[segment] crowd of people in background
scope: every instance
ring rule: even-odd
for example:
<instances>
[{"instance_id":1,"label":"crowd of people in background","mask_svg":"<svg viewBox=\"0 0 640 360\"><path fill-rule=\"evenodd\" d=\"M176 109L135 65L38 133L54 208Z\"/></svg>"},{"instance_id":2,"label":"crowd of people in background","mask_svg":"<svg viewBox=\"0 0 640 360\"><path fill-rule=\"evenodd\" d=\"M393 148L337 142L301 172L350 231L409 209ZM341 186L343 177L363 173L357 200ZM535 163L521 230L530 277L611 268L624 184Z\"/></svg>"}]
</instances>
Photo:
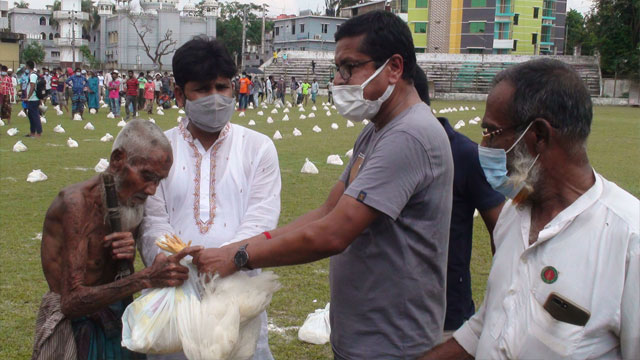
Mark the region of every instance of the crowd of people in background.
<instances>
[{"instance_id":1,"label":"crowd of people in background","mask_svg":"<svg viewBox=\"0 0 640 360\"><path fill-rule=\"evenodd\" d=\"M12 105L21 102L23 110L30 120L31 131L26 137L39 137L41 133L40 115L44 115L48 104L68 113L72 119L77 114L82 118L87 107L92 113L98 113L102 104L106 104L115 118L121 116L120 105L125 104L126 120L142 111L152 114L154 106L165 109L170 108L175 100L173 92L174 82L173 74L147 71L135 73L131 70L127 71L126 76L116 69L108 71L65 68L58 67L51 69L45 67L37 68L33 62L27 61L26 65L16 71L0 63L0 119L11 124ZM69 102L71 102L71 111L69 111Z\"/></svg>"}]
</instances>

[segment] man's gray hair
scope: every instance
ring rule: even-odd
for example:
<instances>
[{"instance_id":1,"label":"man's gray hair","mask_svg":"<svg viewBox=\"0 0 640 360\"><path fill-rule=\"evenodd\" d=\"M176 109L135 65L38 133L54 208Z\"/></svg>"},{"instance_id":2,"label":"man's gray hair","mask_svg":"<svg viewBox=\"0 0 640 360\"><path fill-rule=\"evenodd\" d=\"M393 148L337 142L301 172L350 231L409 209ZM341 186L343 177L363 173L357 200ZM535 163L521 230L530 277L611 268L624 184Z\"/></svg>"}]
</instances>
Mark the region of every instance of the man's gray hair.
<instances>
[{"instance_id":1,"label":"man's gray hair","mask_svg":"<svg viewBox=\"0 0 640 360\"><path fill-rule=\"evenodd\" d=\"M589 134L593 115L591 97L586 87L578 74L570 65L554 59L537 59L515 65L499 73L494 79L494 86L503 81L509 82L515 89L511 102L506 104L511 123L518 131L522 131L529 123L539 117L547 120L567 141L568 145L583 146Z\"/></svg>"},{"instance_id":2,"label":"man's gray hair","mask_svg":"<svg viewBox=\"0 0 640 360\"><path fill-rule=\"evenodd\" d=\"M158 148L162 149L169 153L172 153L171 144L161 129L155 124L149 121L141 119L134 119L129 121L116 138L113 144L112 151L119 149L126 153L129 160L133 157L139 157L146 159L150 154L151 150Z\"/></svg>"}]
</instances>

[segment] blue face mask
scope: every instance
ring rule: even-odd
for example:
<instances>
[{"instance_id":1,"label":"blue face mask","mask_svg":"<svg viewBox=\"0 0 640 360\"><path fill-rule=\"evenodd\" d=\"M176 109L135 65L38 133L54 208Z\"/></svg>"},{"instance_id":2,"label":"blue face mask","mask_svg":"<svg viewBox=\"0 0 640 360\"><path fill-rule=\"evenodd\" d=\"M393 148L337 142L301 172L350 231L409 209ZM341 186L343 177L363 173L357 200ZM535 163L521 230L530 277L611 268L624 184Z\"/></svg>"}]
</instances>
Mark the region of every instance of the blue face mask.
<instances>
[{"instance_id":1,"label":"blue face mask","mask_svg":"<svg viewBox=\"0 0 640 360\"><path fill-rule=\"evenodd\" d=\"M487 180L494 190L513 200L523 188L525 184L524 182L516 184L510 181L507 168L507 155L518 143L525 135L532 123L531 122L520 136L508 150L478 146L478 152L480 164ZM539 153L527 171L527 174L534 165L539 155Z\"/></svg>"}]
</instances>

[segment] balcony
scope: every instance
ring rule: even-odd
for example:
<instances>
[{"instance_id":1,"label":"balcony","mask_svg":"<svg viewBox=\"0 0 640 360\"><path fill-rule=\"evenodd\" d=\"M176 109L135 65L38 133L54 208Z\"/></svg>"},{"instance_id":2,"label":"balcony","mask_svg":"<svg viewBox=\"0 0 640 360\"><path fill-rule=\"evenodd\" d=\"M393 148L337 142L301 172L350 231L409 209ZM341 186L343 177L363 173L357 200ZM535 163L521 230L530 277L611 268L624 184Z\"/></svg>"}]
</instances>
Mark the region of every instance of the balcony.
<instances>
[{"instance_id":1,"label":"balcony","mask_svg":"<svg viewBox=\"0 0 640 360\"><path fill-rule=\"evenodd\" d=\"M65 47L72 46L72 43L73 39L69 38L58 38L54 39L54 44L57 46L61 47ZM89 45L89 41L85 39L80 38L76 38L75 41L75 46L77 47L85 45L87 46Z\"/></svg>"},{"instance_id":2,"label":"balcony","mask_svg":"<svg viewBox=\"0 0 640 360\"><path fill-rule=\"evenodd\" d=\"M60 20L65 20L69 19L69 20L74 18L79 21L88 21L89 19L89 14L84 12L75 12L75 13L71 11L54 11L53 16L54 19L59 21Z\"/></svg>"},{"instance_id":3,"label":"balcony","mask_svg":"<svg viewBox=\"0 0 640 360\"><path fill-rule=\"evenodd\" d=\"M513 39L494 39L493 42L493 49L512 49L513 47Z\"/></svg>"}]
</instances>

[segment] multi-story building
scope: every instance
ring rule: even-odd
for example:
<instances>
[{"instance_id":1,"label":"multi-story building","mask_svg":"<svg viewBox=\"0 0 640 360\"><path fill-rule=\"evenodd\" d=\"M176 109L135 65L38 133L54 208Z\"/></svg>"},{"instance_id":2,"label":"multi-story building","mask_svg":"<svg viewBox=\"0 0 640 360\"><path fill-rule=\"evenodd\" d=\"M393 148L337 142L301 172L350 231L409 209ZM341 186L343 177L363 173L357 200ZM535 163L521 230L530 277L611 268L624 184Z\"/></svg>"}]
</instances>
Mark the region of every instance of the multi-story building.
<instances>
[{"instance_id":1,"label":"multi-story building","mask_svg":"<svg viewBox=\"0 0 640 360\"><path fill-rule=\"evenodd\" d=\"M346 18L310 15L274 20L273 40L273 48L278 51L287 50L310 50L331 51L335 51L335 43L334 36L339 26L347 20Z\"/></svg>"},{"instance_id":2,"label":"multi-story building","mask_svg":"<svg viewBox=\"0 0 640 360\"><path fill-rule=\"evenodd\" d=\"M60 34L58 31L58 27L52 24L53 17L53 13L52 9L33 9L13 8L8 11L9 26L12 33L21 34L23 39L21 45L24 46L28 43L33 42L39 43L43 48L45 52L45 56L42 65L53 66L59 65L61 53L59 47L54 43L54 39L59 38Z\"/></svg>"},{"instance_id":3,"label":"multi-story building","mask_svg":"<svg viewBox=\"0 0 640 360\"><path fill-rule=\"evenodd\" d=\"M351 6L342 8L340 10L340 16L345 18L349 18L364 14L365 13L378 10L388 10L387 6L389 6L389 0L372 0L374 1L365 2Z\"/></svg>"},{"instance_id":4,"label":"multi-story building","mask_svg":"<svg viewBox=\"0 0 640 360\"><path fill-rule=\"evenodd\" d=\"M8 15L8 0L0 0L0 63L16 70L19 66L19 41L24 38L24 35L14 33L10 31Z\"/></svg>"},{"instance_id":5,"label":"multi-story building","mask_svg":"<svg viewBox=\"0 0 640 360\"><path fill-rule=\"evenodd\" d=\"M407 21L413 36L416 52L421 53L499 54L532 55L548 54L563 55L565 42L565 27L567 4L566 0L392 0L391 10Z\"/></svg>"}]
</instances>

